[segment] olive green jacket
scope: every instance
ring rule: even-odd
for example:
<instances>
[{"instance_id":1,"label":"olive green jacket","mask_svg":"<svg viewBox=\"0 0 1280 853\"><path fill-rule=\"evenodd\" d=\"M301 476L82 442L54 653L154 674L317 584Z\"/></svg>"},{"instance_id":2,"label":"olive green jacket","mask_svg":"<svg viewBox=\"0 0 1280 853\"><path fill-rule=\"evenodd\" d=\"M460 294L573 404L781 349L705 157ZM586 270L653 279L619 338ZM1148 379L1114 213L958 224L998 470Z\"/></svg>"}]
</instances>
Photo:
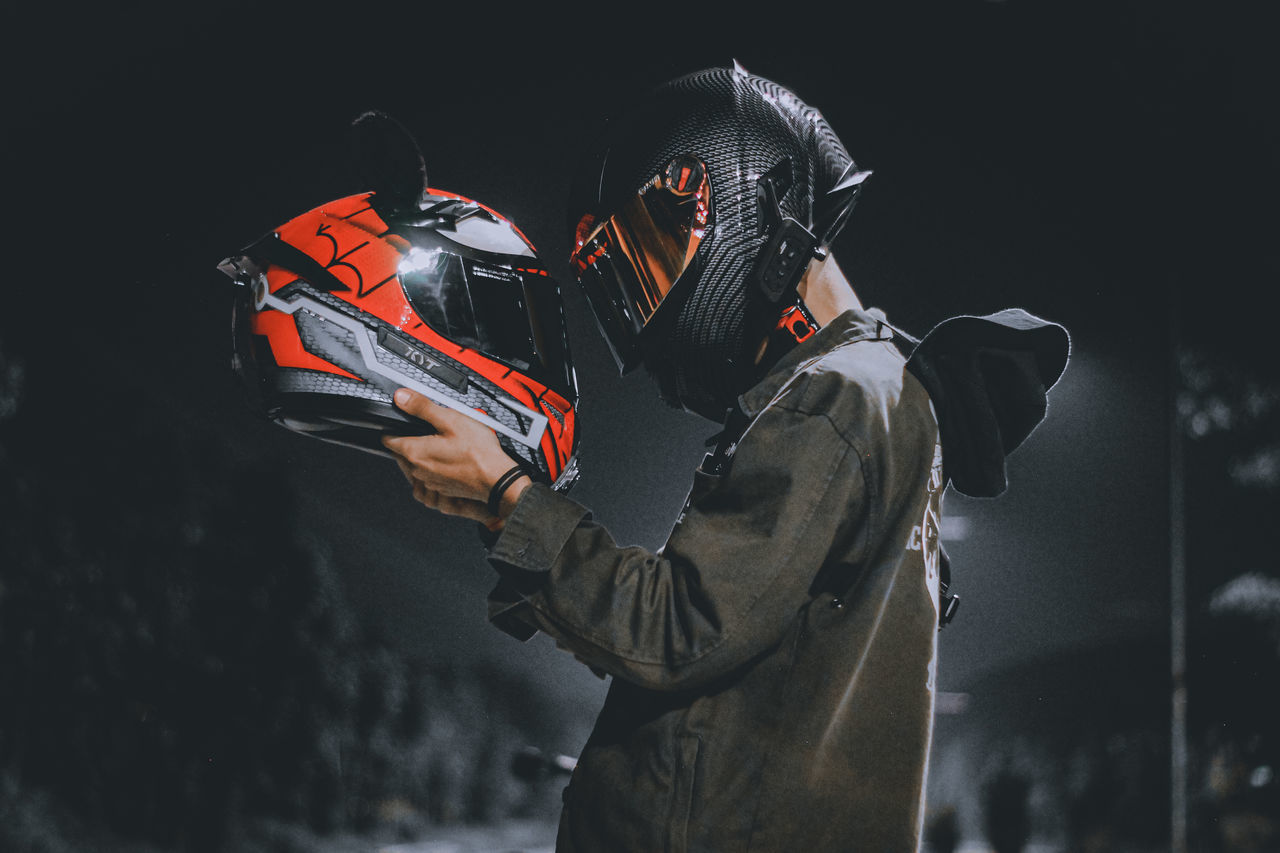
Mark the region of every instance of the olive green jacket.
<instances>
[{"instance_id":1,"label":"olive green jacket","mask_svg":"<svg viewBox=\"0 0 1280 853\"><path fill-rule=\"evenodd\" d=\"M708 851L909 851L917 849L932 723L937 612L938 522L942 480L938 425L928 397L875 313L850 310L790 352L739 401L750 422L722 476L696 471L688 505L661 551L619 546L582 506L539 485L526 489L489 556L503 578L489 604L495 623L520 637L541 629L588 664L613 676L608 698L566 793L557 850L593 853Z\"/></svg>"}]
</instances>

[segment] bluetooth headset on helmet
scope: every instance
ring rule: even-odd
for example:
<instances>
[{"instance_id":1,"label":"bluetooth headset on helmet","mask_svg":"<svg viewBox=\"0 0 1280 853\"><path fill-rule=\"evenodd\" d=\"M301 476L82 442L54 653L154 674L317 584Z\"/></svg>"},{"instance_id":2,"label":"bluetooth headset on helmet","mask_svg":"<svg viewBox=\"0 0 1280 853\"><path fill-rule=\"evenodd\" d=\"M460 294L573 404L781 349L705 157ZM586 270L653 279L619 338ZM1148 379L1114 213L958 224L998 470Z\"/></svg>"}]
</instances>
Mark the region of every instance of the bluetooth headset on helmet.
<instances>
[{"instance_id":1,"label":"bluetooth headset on helmet","mask_svg":"<svg viewBox=\"0 0 1280 853\"><path fill-rule=\"evenodd\" d=\"M406 386L493 429L505 451L535 478L564 490L576 479L576 381L569 350L560 291L527 239L508 219L476 201L428 186L421 154L409 131L385 115L371 111L353 123L352 139L357 161L374 191L336 199L295 217L218 265L239 286L233 305L234 366L258 411L295 432L384 455L382 434L429 434L431 426L400 411L391 401L395 389Z\"/></svg>"}]
</instances>

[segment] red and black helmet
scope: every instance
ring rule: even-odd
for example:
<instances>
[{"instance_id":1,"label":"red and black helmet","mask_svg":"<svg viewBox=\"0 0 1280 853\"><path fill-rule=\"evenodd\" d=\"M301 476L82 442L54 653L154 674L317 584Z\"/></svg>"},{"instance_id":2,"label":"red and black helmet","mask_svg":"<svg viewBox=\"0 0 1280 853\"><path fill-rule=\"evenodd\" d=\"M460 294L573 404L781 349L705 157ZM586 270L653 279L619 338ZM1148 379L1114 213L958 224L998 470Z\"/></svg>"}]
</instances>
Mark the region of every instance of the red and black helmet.
<instances>
[{"instance_id":1,"label":"red and black helmet","mask_svg":"<svg viewBox=\"0 0 1280 853\"><path fill-rule=\"evenodd\" d=\"M394 407L392 393L405 386L493 428L506 452L526 467L532 476L563 490L576 479L575 384L559 288L537 257L534 247L510 221L484 205L452 193L426 187L407 209L379 204L379 192L340 198L297 216L218 266L240 285L233 308L234 364L261 413L290 430L383 455L382 434L424 434L432 428Z\"/></svg>"}]
</instances>

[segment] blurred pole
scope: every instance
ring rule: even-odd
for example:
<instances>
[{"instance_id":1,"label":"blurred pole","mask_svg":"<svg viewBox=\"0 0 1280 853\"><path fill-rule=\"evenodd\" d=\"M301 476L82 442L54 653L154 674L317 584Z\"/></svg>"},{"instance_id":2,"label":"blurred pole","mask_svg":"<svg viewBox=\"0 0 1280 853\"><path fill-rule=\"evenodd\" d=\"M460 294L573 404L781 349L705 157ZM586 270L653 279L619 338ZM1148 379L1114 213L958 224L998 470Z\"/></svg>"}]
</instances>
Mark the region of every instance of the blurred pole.
<instances>
[{"instance_id":1,"label":"blurred pole","mask_svg":"<svg viewBox=\"0 0 1280 853\"><path fill-rule=\"evenodd\" d=\"M1188 786L1186 643L1185 471L1182 422L1178 409L1178 395L1181 384L1179 359L1180 349L1180 302L1178 288L1173 287L1170 296L1169 384L1170 505L1170 622L1172 695L1171 700L1171 853L1187 853Z\"/></svg>"}]
</instances>

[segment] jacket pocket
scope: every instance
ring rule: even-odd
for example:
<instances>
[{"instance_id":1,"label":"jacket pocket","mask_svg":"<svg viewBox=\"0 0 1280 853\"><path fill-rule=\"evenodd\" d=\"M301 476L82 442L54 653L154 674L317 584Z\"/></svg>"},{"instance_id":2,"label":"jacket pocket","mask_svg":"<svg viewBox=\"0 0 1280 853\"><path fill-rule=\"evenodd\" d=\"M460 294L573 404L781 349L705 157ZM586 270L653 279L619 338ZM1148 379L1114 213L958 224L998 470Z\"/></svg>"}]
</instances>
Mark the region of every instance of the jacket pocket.
<instances>
[{"instance_id":1,"label":"jacket pocket","mask_svg":"<svg viewBox=\"0 0 1280 853\"><path fill-rule=\"evenodd\" d=\"M691 820L697 780L697 763L700 750L700 736L692 734L683 734L676 737L676 751L677 763L667 820L667 844L666 853L687 853L688 847L689 824Z\"/></svg>"}]
</instances>

